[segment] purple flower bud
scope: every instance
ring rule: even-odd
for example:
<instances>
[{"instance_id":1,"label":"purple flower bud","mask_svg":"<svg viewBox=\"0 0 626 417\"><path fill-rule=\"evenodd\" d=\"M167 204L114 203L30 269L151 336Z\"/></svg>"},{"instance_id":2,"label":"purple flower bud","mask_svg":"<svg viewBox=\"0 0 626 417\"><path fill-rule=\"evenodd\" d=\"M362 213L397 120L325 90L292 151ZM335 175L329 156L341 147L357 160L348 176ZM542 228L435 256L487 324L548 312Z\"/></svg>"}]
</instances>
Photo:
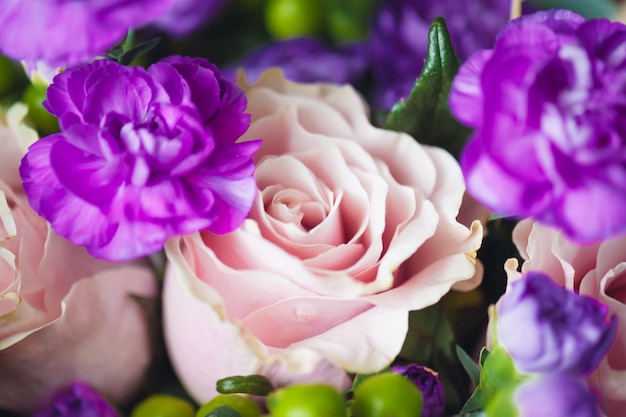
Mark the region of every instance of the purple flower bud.
<instances>
[{"instance_id":1,"label":"purple flower bud","mask_svg":"<svg viewBox=\"0 0 626 417\"><path fill-rule=\"evenodd\" d=\"M98 393L89 386L81 382L74 382L64 390L57 393L46 407L41 409L32 416L34 417L119 417L116 412Z\"/></svg>"},{"instance_id":2,"label":"purple flower bud","mask_svg":"<svg viewBox=\"0 0 626 417\"><path fill-rule=\"evenodd\" d=\"M572 239L580 243L593 243L626 232L626 106L626 79L623 75L626 62L626 25L604 19L587 20L567 10L552 10L522 17L513 21L501 30L494 49L481 51L471 56L460 69L453 83L449 101L451 112L462 122L475 130L460 158L469 193L497 214L522 218L531 217L544 224L560 228Z\"/></svg>"},{"instance_id":3,"label":"purple flower bud","mask_svg":"<svg viewBox=\"0 0 626 417\"><path fill-rule=\"evenodd\" d=\"M363 44L357 43L343 46L337 49L331 49L319 40L314 38L294 38L288 40L271 43L251 52L236 66L244 68L248 82L254 82L266 70L272 67L280 67L286 78L298 82L327 82L340 84L356 82L365 72L367 65L367 61ZM224 77L231 80L235 79L236 67L224 71Z\"/></svg>"},{"instance_id":4,"label":"purple flower bud","mask_svg":"<svg viewBox=\"0 0 626 417\"><path fill-rule=\"evenodd\" d=\"M517 368L523 372L562 372L578 375L587 375L596 368L609 349L615 337L617 329L617 319L614 315L607 324L608 308L591 298L578 295L559 286L543 273L529 272L522 278L512 283L508 291L503 297L499 306L497 320L497 335L499 343L509 352Z\"/></svg>"},{"instance_id":5,"label":"purple flower bud","mask_svg":"<svg viewBox=\"0 0 626 417\"><path fill-rule=\"evenodd\" d=\"M547 374L531 380L520 386L515 393L513 401L519 412L518 417L599 417L600 413L595 397L590 391L584 380L563 374Z\"/></svg>"},{"instance_id":6,"label":"purple flower bud","mask_svg":"<svg viewBox=\"0 0 626 417\"><path fill-rule=\"evenodd\" d=\"M445 401L443 387L436 373L428 368L418 365L413 364L404 366L404 365L393 366L391 370L396 373L402 375L417 385L421 392L424 400L424 405L422 413L422 417L440 417L444 415L445 407Z\"/></svg>"},{"instance_id":7,"label":"purple flower bud","mask_svg":"<svg viewBox=\"0 0 626 417\"><path fill-rule=\"evenodd\" d=\"M67 70L55 77L47 93L46 108L59 119L61 133L42 138L31 146L20 167L24 189L33 208L52 225L56 232L77 245L85 246L92 255L110 261L125 261L159 251L168 237L206 230L216 233L227 233L238 227L246 218L256 194L253 155L260 146L260 141L236 142L249 126L250 116L245 114L246 98L242 90L221 78L218 68L201 58L170 57L147 68L122 66L112 61L100 60L84 66Z\"/></svg>"}]
</instances>

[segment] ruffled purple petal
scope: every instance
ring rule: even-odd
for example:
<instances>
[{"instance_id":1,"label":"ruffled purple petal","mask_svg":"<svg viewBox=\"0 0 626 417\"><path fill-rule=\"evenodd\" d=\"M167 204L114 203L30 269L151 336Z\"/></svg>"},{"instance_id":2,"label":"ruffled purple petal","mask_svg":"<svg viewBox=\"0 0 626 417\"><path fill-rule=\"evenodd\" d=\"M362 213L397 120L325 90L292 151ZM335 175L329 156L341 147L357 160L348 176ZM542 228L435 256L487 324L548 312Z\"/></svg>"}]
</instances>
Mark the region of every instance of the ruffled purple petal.
<instances>
[{"instance_id":1,"label":"ruffled purple petal","mask_svg":"<svg viewBox=\"0 0 626 417\"><path fill-rule=\"evenodd\" d=\"M483 93L481 83L481 74L485 65L491 57L493 51L487 50L483 50L478 52L471 56L461 68L455 78L454 83L449 96L449 106L451 111L459 121L473 128L480 128L476 124L482 122L483 100Z\"/></svg>"},{"instance_id":2,"label":"ruffled purple petal","mask_svg":"<svg viewBox=\"0 0 626 417\"><path fill-rule=\"evenodd\" d=\"M501 31L494 49L481 52L482 60L477 64L472 58L463 66L453 84L450 100L450 110L462 122L477 129L463 154L461 161L469 192L494 211L518 217L532 217L544 223L561 228L571 239L584 243L592 243L626 231L625 199L626 181L626 81L622 71L626 66L626 25L601 19L587 21L572 12L554 10L530 15L514 20Z\"/></svg>"},{"instance_id":3,"label":"ruffled purple petal","mask_svg":"<svg viewBox=\"0 0 626 417\"><path fill-rule=\"evenodd\" d=\"M89 61L95 57L104 53L125 36L129 28L143 25L167 10L173 0L89 0L77 1L55 0L42 1L36 0L5 0L0 9L0 25L3 29L3 35L0 39L0 51L17 60L44 60L55 66L67 65L72 66Z\"/></svg>"},{"instance_id":4,"label":"ruffled purple petal","mask_svg":"<svg viewBox=\"0 0 626 417\"><path fill-rule=\"evenodd\" d=\"M230 232L241 224L250 210L256 191L253 156L260 146L259 141L240 143L235 142L249 127L249 115L245 114L246 100L242 90L220 78L218 69L204 59L173 57L154 65L147 71L139 67L125 67L113 62L105 63L95 62L60 74L52 85L47 106L64 120L61 133L42 139L31 147L20 168L25 190L33 208L47 220L58 233L76 244L86 246L89 252L110 261L123 261L148 255L161 249L167 238L206 229L222 233Z\"/></svg>"}]
</instances>

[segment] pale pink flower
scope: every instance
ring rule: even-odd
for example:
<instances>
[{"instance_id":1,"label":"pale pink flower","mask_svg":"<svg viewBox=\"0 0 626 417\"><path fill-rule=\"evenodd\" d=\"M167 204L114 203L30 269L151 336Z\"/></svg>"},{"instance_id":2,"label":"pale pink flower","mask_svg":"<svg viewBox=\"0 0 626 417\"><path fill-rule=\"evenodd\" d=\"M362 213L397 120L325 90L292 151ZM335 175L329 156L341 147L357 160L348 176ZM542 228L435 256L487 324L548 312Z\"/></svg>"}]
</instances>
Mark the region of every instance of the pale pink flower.
<instances>
[{"instance_id":1,"label":"pale pink flower","mask_svg":"<svg viewBox=\"0 0 626 417\"><path fill-rule=\"evenodd\" d=\"M566 288L596 299L607 306L611 315L618 316L618 329L616 338L609 352L600 365L588 378L589 385L599 393L603 410L608 417L622 417L626 408L626 235L596 244L584 246L574 243L556 230L540 225L529 220L524 220L517 225L513 234L513 239L524 261L521 269L523 273L531 270L543 272L551 277L559 284ZM517 270L517 261L511 258L505 266L510 281L517 279L521 275Z\"/></svg>"},{"instance_id":2,"label":"pale pink flower","mask_svg":"<svg viewBox=\"0 0 626 417\"><path fill-rule=\"evenodd\" d=\"M454 158L441 149L419 145L411 136L371 126L363 99L350 87L324 84L298 84L285 80L279 71L269 71L254 85L243 85L253 123L243 140L263 139L263 143L255 158L258 193L248 220L231 234L217 235L206 232L170 240L165 249L170 262L164 289L164 326L169 355L182 382L194 398L201 402L213 397L216 379L235 374L265 373L283 385L294 378L324 380L343 388L348 381L343 372L375 372L390 364L400 350L407 332L408 312L434 304L452 288L470 289L477 285L475 254L482 240L482 225L476 221L469 228L456 221L465 188L460 170Z\"/></svg>"},{"instance_id":3,"label":"pale pink flower","mask_svg":"<svg viewBox=\"0 0 626 417\"><path fill-rule=\"evenodd\" d=\"M0 409L28 413L56 389L75 380L86 381L107 398L116 403L126 401L137 392L150 359L150 348L147 321L141 308L129 295L155 297L156 283L150 268L143 264L110 264L93 258L82 248L77 247L55 234L44 220L31 209L21 188L17 167L29 143L36 139L35 132L19 124L24 110L19 106L9 110L5 121L8 126L0 126Z\"/></svg>"}]
</instances>

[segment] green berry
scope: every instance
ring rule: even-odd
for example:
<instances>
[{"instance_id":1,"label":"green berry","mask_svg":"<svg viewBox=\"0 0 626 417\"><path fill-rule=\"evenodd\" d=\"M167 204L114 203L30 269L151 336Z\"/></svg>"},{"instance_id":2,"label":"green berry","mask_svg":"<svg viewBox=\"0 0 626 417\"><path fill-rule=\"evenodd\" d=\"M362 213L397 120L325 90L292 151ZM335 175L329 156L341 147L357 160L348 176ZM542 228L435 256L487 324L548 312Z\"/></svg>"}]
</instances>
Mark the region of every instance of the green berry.
<instances>
[{"instance_id":1,"label":"green berry","mask_svg":"<svg viewBox=\"0 0 626 417\"><path fill-rule=\"evenodd\" d=\"M262 414L262 410L260 406L249 397L237 394L219 394L207 403L201 406L194 417L206 417L210 412L219 407L223 406L227 406L231 407L239 413L243 417L257 417Z\"/></svg>"},{"instance_id":2,"label":"green berry","mask_svg":"<svg viewBox=\"0 0 626 417\"><path fill-rule=\"evenodd\" d=\"M321 30L323 23L323 10L322 3L318 0L268 0L265 9L265 21L268 32L274 37L278 39L286 39L300 36L313 35L317 34Z\"/></svg>"},{"instance_id":3,"label":"green berry","mask_svg":"<svg viewBox=\"0 0 626 417\"><path fill-rule=\"evenodd\" d=\"M194 407L189 402L177 397L165 394L154 394L144 400L135 407L131 413L131 417L194 417L195 413Z\"/></svg>"},{"instance_id":4,"label":"green berry","mask_svg":"<svg viewBox=\"0 0 626 417\"><path fill-rule=\"evenodd\" d=\"M267 406L273 417L345 417L345 398L333 387L327 384L315 383L304 383L293 385L279 389L268 395L267 402Z\"/></svg>"},{"instance_id":5,"label":"green berry","mask_svg":"<svg viewBox=\"0 0 626 417\"><path fill-rule=\"evenodd\" d=\"M341 11L333 11L328 16L328 27L329 35L333 41L337 42L352 41L360 40L366 38L368 32L368 28L365 22L354 16Z\"/></svg>"},{"instance_id":6,"label":"green berry","mask_svg":"<svg viewBox=\"0 0 626 417\"><path fill-rule=\"evenodd\" d=\"M354 417L420 417L422 413L423 403L423 398L419 389L416 385L401 375L389 372L373 376L357 386L354 392L352 407L352 412Z\"/></svg>"},{"instance_id":7,"label":"green berry","mask_svg":"<svg viewBox=\"0 0 626 417\"><path fill-rule=\"evenodd\" d=\"M42 103L46 97L46 88L38 85L30 84L25 90L22 97L22 101L28 106L28 117L42 136L57 132L59 131L58 122L57 118L50 114L42 105Z\"/></svg>"}]
</instances>

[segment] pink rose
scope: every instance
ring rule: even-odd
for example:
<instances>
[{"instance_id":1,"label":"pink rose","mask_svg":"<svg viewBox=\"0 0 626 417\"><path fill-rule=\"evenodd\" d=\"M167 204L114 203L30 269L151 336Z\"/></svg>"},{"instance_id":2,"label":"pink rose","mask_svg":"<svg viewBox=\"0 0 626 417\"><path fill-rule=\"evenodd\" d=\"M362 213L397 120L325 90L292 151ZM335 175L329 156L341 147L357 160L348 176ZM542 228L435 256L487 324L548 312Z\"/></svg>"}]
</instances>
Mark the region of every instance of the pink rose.
<instances>
[{"instance_id":1,"label":"pink rose","mask_svg":"<svg viewBox=\"0 0 626 417\"><path fill-rule=\"evenodd\" d=\"M44 220L31 209L21 189L17 167L26 147L23 142L32 132L1 126L0 131L0 409L28 413L58 387L76 380L86 381L111 401L118 403L129 399L139 387L150 359L150 349L147 322L139 305L130 298L131 293L149 298L156 295L156 283L149 267L138 263L113 265L93 258L82 248L77 247L55 234Z\"/></svg>"},{"instance_id":2,"label":"pink rose","mask_svg":"<svg viewBox=\"0 0 626 417\"><path fill-rule=\"evenodd\" d=\"M610 417L622 417L626 408L626 236L617 238L593 245L584 246L574 243L556 230L526 220L519 223L514 230L513 239L521 255L525 261L522 266L522 273L531 270L544 272L564 287L594 298L609 307L610 314L618 317L618 329L616 338L609 352L596 371L592 373L588 379L589 384L600 393L603 411ZM509 280L515 280L521 275L517 270L517 260L511 259L505 264Z\"/></svg>"},{"instance_id":3,"label":"pink rose","mask_svg":"<svg viewBox=\"0 0 626 417\"><path fill-rule=\"evenodd\" d=\"M372 127L363 101L351 87L319 84L304 85L286 81L279 71L269 71L255 85L244 85L253 122L243 140L264 139L256 158L257 197L248 219L238 230L222 236L205 232L170 240L165 249L170 262L164 289L164 328L170 357L180 379L193 397L202 403L214 395L216 379L235 374L264 373L280 385L299 379L325 380L343 388L348 381L344 372L375 372L390 364L400 350L407 332L408 312L434 304L452 288L471 289L479 283L474 260L482 239L482 225L475 221L469 229L456 221L464 191L463 177L454 158L441 149L423 146L407 135Z\"/></svg>"}]
</instances>

